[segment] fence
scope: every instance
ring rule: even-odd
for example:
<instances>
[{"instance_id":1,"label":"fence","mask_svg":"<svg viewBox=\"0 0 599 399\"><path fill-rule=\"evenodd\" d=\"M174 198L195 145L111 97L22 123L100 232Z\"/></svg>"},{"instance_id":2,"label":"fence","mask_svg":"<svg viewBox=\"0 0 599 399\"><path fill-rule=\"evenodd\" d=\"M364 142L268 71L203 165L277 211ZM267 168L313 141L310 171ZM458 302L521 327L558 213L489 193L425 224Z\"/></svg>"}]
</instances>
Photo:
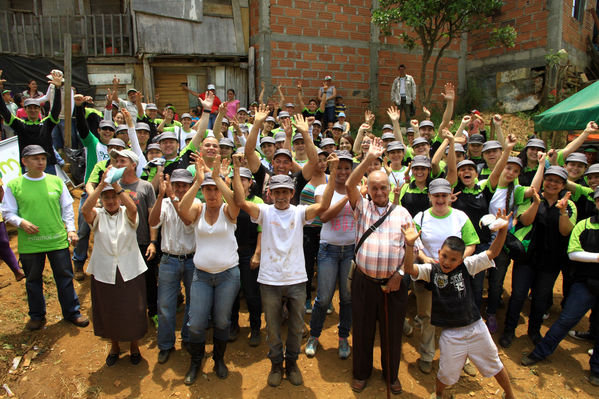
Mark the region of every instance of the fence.
<instances>
[{"instance_id":1,"label":"fence","mask_svg":"<svg viewBox=\"0 0 599 399\"><path fill-rule=\"evenodd\" d=\"M49 57L61 57L63 53L63 33L70 31L72 38L72 56L128 56L133 55L132 18L130 14L113 14L62 16L37 16L33 14L5 11L0 11L0 54L12 54Z\"/></svg>"}]
</instances>

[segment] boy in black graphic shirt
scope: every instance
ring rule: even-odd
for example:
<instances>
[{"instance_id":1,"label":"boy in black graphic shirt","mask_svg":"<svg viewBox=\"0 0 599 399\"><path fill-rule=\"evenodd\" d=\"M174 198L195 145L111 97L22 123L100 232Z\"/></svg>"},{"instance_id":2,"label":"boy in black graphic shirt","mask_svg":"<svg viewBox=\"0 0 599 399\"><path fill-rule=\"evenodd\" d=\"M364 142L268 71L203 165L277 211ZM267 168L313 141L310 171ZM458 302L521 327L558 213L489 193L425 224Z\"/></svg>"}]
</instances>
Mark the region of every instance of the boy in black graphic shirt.
<instances>
[{"instance_id":1,"label":"boy in black graphic shirt","mask_svg":"<svg viewBox=\"0 0 599 399\"><path fill-rule=\"evenodd\" d=\"M471 279L479 272L495 266L492 260L500 253L505 241L508 225L498 220L497 225L505 224L497 230L497 236L487 251L464 258L465 245L462 239L454 236L448 237L439 251L439 263L414 265L412 247L419 235L413 225L402 228L405 236L406 254L404 261L405 272L411 275L414 279L427 281L432 289L433 296L431 322L434 326L443 327L439 341L440 355L439 371L436 380L436 392L431 395L431 399L442 398L444 389L458 381L462 368L468 357L475 364L484 377L494 376L505 392L505 398L514 398L508 374L499 358L497 349L487 328L482 320L474 299L474 293ZM509 216L503 212L497 215L498 219L508 220Z\"/></svg>"}]
</instances>

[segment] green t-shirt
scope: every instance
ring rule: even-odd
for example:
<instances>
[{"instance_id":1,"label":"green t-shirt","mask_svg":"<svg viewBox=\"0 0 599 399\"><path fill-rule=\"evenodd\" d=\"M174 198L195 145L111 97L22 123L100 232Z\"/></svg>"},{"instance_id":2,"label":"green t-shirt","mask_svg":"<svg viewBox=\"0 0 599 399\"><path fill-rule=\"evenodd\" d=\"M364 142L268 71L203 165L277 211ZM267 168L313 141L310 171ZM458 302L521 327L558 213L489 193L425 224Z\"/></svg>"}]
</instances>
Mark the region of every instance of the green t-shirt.
<instances>
[{"instance_id":1,"label":"green t-shirt","mask_svg":"<svg viewBox=\"0 0 599 399\"><path fill-rule=\"evenodd\" d=\"M167 160L164 165L165 168L174 162L178 162L183 155L188 151L196 151L196 148L192 141L186 147L181 150L179 154L175 159L171 160ZM157 166L152 166L146 170L142 174L143 178L149 182L151 182L156 175L157 171ZM144 178L147 176L147 179Z\"/></svg>"},{"instance_id":2,"label":"green t-shirt","mask_svg":"<svg viewBox=\"0 0 599 399\"><path fill-rule=\"evenodd\" d=\"M87 181L92 183L99 184L100 182L100 175L104 172L105 172L108 166L108 161L110 160L105 160L99 162L95 164L91 172Z\"/></svg>"},{"instance_id":3,"label":"green t-shirt","mask_svg":"<svg viewBox=\"0 0 599 399\"><path fill-rule=\"evenodd\" d=\"M18 253L35 253L46 252L68 248L67 233L62 217L61 198L63 191L64 184L59 177L47 174L40 180L30 180L23 176L11 180L8 185L18 205L18 216L39 227L38 234L28 234L22 229L18 229Z\"/></svg>"},{"instance_id":4,"label":"green t-shirt","mask_svg":"<svg viewBox=\"0 0 599 399\"><path fill-rule=\"evenodd\" d=\"M592 223L589 218L584 220L582 220L575 225L571 233L568 246L567 253L580 252L584 251L580 242L580 235L586 230L599 230L599 223Z\"/></svg>"}]
</instances>

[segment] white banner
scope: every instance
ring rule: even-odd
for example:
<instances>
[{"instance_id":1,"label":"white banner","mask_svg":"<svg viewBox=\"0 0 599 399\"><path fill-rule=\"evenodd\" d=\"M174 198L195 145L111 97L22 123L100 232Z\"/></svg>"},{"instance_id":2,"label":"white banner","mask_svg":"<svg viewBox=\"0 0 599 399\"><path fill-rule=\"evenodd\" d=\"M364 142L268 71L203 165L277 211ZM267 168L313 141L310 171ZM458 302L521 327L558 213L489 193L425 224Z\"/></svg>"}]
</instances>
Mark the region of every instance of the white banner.
<instances>
[{"instance_id":1,"label":"white banner","mask_svg":"<svg viewBox=\"0 0 599 399\"><path fill-rule=\"evenodd\" d=\"M2 174L2 179L4 184L21 175L20 159L19 154L18 138L16 136L0 141L0 170Z\"/></svg>"}]
</instances>

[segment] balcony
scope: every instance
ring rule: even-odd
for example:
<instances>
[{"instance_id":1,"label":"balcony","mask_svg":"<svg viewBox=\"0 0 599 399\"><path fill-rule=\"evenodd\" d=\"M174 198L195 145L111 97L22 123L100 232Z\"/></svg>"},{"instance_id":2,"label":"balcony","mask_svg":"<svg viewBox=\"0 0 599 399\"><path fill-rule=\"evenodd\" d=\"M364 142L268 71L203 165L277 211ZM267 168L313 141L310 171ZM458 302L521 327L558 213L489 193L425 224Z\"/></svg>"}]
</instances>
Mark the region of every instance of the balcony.
<instances>
[{"instance_id":1,"label":"balcony","mask_svg":"<svg viewBox=\"0 0 599 399\"><path fill-rule=\"evenodd\" d=\"M96 57L109 56L130 56L134 54L131 15L127 14L108 14L64 16L37 16L31 13L25 13L6 11L0 11L0 54L12 54L55 58L64 56L63 47L64 43L63 34L70 31L72 39L72 56Z\"/></svg>"}]
</instances>

